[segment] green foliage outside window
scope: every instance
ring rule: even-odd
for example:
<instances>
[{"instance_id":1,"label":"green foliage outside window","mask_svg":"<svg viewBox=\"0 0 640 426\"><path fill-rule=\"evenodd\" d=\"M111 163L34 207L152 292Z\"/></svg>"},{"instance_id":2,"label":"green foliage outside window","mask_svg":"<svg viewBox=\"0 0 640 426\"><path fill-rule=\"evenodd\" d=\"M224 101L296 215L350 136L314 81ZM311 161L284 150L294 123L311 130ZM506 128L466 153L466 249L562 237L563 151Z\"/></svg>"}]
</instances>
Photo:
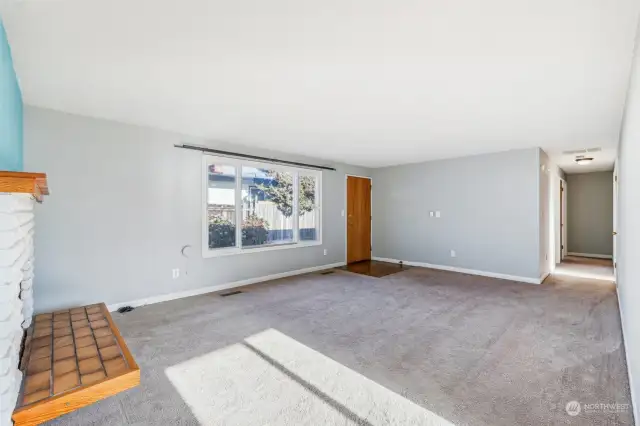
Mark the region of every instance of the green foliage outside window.
<instances>
[{"instance_id":1,"label":"green foliage outside window","mask_svg":"<svg viewBox=\"0 0 640 426\"><path fill-rule=\"evenodd\" d=\"M281 173L270 169L267 174L273 178L273 184L261 184L257 187L265 193L265 198L276 204L278 209L284 216L289 217L293 215L293 176L289 173ZM308 176L299 176L299 215L301 216L308 212L314 211L315 206L315 195L316 187L315 178Z\"/></svg>"},{"instance_id":2,"label":"green foliage outside window","mask_svg":"<svg viewBox=\"0 0 640 426\"><path fill-rule=\"evenodd\" d=\"M215 248L234 247L236 244L236 227L232 222L219 216L214 216L209 225L209 248ZM268 240L268 235L269 225L267 221L252 214L247 217L243 222L242 231L242 242L243 246L264 245Z\"/></svg>"}]
</instances>

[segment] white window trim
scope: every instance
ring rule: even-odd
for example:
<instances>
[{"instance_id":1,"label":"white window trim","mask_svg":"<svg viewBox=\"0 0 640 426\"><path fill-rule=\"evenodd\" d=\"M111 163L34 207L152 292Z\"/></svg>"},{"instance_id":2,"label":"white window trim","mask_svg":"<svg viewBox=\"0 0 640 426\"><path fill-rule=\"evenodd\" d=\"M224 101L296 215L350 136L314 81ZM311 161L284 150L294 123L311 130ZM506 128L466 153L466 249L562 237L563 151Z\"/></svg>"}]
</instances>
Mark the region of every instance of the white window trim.
<instances>
[{"instance_id":1,"label":"white window trim","mask_svg":"<svg viewBox=\"0 0 640 426\"><path fill-rule=\"evenodd\" d=\"M201 211L202 219L202 257L207 258L280 250L317 246L322 245L322 236L323 232L322 223L322 172L310 169L287 166L276 164L209 155L203 155L202 166L202 207ZM293 173L294 179L294 188L298 189L298 174L317 177L316 199L318 226L317 224L318 239L313 241L299 241L299 229L298 200L299 190L294 190L294 212L293 216L294 226L294 241L290 243L242 248L241 244L242 190L242 166L273 169ZM209 232L208 213L208 167L212 164L230 165L236 167L236 247L210 249L208 245Z\"/></svg>"}]
</instances>

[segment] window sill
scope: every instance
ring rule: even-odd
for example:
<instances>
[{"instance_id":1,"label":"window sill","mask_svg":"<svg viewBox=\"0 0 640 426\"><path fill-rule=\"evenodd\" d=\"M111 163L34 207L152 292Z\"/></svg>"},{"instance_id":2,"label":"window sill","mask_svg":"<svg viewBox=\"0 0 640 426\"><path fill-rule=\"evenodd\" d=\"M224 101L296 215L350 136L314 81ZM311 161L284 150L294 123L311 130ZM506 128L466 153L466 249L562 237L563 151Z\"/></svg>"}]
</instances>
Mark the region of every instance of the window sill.
<instances>
[{"instance_id":1,"label":"window sill","mask_svg":"<svg viewBox=\"0 0 640 426\"><path fill-rule=\"evenodd\" d=\"M282 244L240 249L241 248L218 249L204 249L202 254L204 258L211 258L235 255L242 255L260 252L282 250L318 246L322 245L322 241L309 241L305 242Z\"/></svg>"}]
</instances>

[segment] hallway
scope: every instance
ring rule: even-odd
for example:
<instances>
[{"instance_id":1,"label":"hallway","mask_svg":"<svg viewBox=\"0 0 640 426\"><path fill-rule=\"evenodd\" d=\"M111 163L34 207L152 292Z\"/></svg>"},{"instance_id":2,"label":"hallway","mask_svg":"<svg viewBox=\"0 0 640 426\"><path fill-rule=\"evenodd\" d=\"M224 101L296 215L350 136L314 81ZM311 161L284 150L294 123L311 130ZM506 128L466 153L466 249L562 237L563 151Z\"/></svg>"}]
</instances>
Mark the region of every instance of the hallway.
<instances>
[{"instance_id":1,"label":"hallway","mask_svg":"<svg viewBox=\"0 0 640 426\"><path fill-rule=\"evenodd\" d=\"M590 258L574 256L567 256L561 263L557 265L554 274L601 280L614 281L614 274L613 261L609 259Z\"/></svg>"}]
</instances>

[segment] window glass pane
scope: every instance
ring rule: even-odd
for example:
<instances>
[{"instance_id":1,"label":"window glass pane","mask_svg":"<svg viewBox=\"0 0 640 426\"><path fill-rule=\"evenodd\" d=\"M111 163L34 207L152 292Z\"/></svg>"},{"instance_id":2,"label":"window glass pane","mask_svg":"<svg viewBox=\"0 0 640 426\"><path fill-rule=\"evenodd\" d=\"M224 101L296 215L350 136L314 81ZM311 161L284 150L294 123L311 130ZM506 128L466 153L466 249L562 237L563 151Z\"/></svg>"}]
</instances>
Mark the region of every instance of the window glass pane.
<instances>
[{"instance_id":1,"label":"window glass pane","mask_svg":"<svg viewBox=\"0 0 640 426\"><path fill-rule=\"evenodd\" d=\"M229 247L236 247L236 218L235 214L236 182L236 169L232 166L215 164L217 165L208 165L208 184L207 203L209 228L208 237L209 249Z\"/></svg>"},{"instance_id":2,"label":"window glass pane","mask_svg":"<svg viewBox=\"0 0 640 426\"><path fill-rule=\"evenodd\" d=\"M299 178L299 239L302 241L311 241L319 239L319 211L317 203L317 177L313 176L306 176L300 173Z\"/></svg>"},{"instance_id":3,"label":"window glass pane","mask_svg":"<svg viewBox=\"0 0 640 426\"><path fill-rule=\"evenodd\" d=\"M242 167L242 206L243 210L242 239L242 247L248 247L269 244L279 244L293 242L293 173L249 167Z\"/></svg>"}]
</instances>

